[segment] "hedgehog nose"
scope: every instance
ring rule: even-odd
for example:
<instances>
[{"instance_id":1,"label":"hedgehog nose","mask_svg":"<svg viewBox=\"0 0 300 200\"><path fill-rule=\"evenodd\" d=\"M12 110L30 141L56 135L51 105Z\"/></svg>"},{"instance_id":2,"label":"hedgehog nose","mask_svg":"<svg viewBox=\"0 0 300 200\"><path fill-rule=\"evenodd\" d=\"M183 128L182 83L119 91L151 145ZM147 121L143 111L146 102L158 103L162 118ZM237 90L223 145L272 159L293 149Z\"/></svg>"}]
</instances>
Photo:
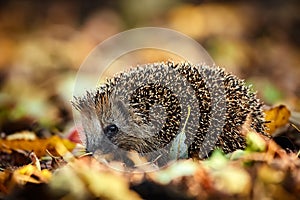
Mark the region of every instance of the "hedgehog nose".
<instances>
[{"instance_id":1,"label":"hedgehog nose","mask_svg":"<svg viewBox=\"0 0 300 200\"><path fill-rule=\"evenodd\" d=\"M108 139L112 139L119 131L118 127L114 124L111 124L109 125L104 128L104 133L107 137Z\"/></svg>"}]
</instances>

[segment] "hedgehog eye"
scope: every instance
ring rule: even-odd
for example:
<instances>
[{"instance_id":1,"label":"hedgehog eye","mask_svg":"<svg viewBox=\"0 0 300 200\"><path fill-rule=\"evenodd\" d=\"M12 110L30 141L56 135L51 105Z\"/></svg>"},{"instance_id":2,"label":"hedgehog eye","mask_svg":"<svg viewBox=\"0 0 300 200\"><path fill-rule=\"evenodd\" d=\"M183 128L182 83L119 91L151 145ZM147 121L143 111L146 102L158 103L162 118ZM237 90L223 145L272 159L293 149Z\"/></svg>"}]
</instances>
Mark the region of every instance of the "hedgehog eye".
<instances>
[{"instance_id":1,"label":"hedgehog eye","mask_svg":"<svg viewBox=\"0 0 300 200\"><path fill-rule=\"evenodd\" d=\"M118 127L114 124L111 124L107 126L104 128L104 134L110 139L115 136L118 132L119 131Z\"/></svg>"}]
</instances>

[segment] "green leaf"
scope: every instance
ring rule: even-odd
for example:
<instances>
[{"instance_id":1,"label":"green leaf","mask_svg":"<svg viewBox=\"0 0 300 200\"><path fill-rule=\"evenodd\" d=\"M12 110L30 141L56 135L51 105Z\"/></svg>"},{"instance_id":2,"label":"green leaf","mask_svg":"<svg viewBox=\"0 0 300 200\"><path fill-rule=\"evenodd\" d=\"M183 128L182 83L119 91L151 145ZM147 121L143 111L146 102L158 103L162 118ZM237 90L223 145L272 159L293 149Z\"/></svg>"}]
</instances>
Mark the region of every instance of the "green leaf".
<instances>
[{"instance_id":1,"label":"green leaf","mask_svg":"<svg viewBox=\"0 0 300 200\"><path fill-rule=\"evenodd\" d=\"M186 136L185 132L185 128L187 124L188 119L190 115L190 112L191 108L192 107L188 106L188 111L186 120L181 132L179 133L173 141L170 150L170 155L169 153L170 158L175 160L179 159L183 159L188 158L188 147L186 143L185 145Z\"/></svg>"},{"instance_id":2,"label":"green leaf","mask_svg":"<svg viewBox=\"0 0 300 200\"><path fill-rule=\"evenodd\" d=\"M188 158L188 147L185 143L185 141L186 137L185 132L180 132L173 141L170 150L170 158L175 160L179 159L183 159Z\"/></svg>"}]
</instances>

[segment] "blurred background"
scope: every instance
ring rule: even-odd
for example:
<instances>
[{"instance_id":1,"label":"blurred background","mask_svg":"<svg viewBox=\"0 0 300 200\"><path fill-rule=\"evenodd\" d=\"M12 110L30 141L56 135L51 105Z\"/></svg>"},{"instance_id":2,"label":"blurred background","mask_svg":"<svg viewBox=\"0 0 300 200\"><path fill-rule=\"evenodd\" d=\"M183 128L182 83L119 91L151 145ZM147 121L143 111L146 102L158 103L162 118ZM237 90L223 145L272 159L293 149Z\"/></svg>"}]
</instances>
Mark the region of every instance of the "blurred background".
<instances>
[{"instance_id":1,"label":"blurred background","mask_svg":"<svg viewBox=\"0 0 300 200\"><path fill-rule=\"evenodd\" d=\"M45 134L67 130L73 125L70 101L72 97L73 86L77 70L93 48L102 41L119 32L133 28L147 26L153 26L170 28L181 32L191 37L200 43L209 53L214 60L216 64L244 79L250 84L254 85L254 90L258 90L259 97L268 105L284 104L293 110L300 111L300 0L256 0L250 1L228 0L205 0L201 1L191 0L117 0L111 1L97 0L82 1L46 0L42 1L32 0L0 0L0 132L7 134L26 129L33 130L38 133ZM151 58L145 55L144 62L168 60L168 58Z\"/></svg>"}]
</instances>

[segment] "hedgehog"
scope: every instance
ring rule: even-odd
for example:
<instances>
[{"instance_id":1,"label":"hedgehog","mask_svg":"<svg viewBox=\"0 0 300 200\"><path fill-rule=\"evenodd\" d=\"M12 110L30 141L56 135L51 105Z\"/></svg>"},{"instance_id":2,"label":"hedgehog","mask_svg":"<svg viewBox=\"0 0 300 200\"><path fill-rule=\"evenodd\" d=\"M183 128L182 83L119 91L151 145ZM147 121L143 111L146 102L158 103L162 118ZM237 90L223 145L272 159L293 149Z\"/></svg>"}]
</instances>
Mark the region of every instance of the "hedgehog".
<instances>
[{"instance_id":1,"label":"hedgehog","mask_svg":"<svg viewBox=\"0 0 300 200\"><path fill-rule=\"evenodd\" d=\"M118 148L127 151L134 151L145 154L163 149L169 152L177 136L184 133L185 138L183 142L186 146L188 157L207 158L214 149L219 148L226 154L246 147L246 139L241 130L244 124L248 121L250 128L264 136L269 137L265 131L265 124L262 106L255 93L251 92L250 87L245 85L244 81L216 66L208 66L204 64L195 65L188 62L177 63L173 62L161 62L141 65L124 72L119 73L92 92L88 92L81 97L75 97L72 104L80 113L84 132L85 144L87 151L92 152L100 151L104 153L113 152Z\"/></svg>"}]
</instances>

